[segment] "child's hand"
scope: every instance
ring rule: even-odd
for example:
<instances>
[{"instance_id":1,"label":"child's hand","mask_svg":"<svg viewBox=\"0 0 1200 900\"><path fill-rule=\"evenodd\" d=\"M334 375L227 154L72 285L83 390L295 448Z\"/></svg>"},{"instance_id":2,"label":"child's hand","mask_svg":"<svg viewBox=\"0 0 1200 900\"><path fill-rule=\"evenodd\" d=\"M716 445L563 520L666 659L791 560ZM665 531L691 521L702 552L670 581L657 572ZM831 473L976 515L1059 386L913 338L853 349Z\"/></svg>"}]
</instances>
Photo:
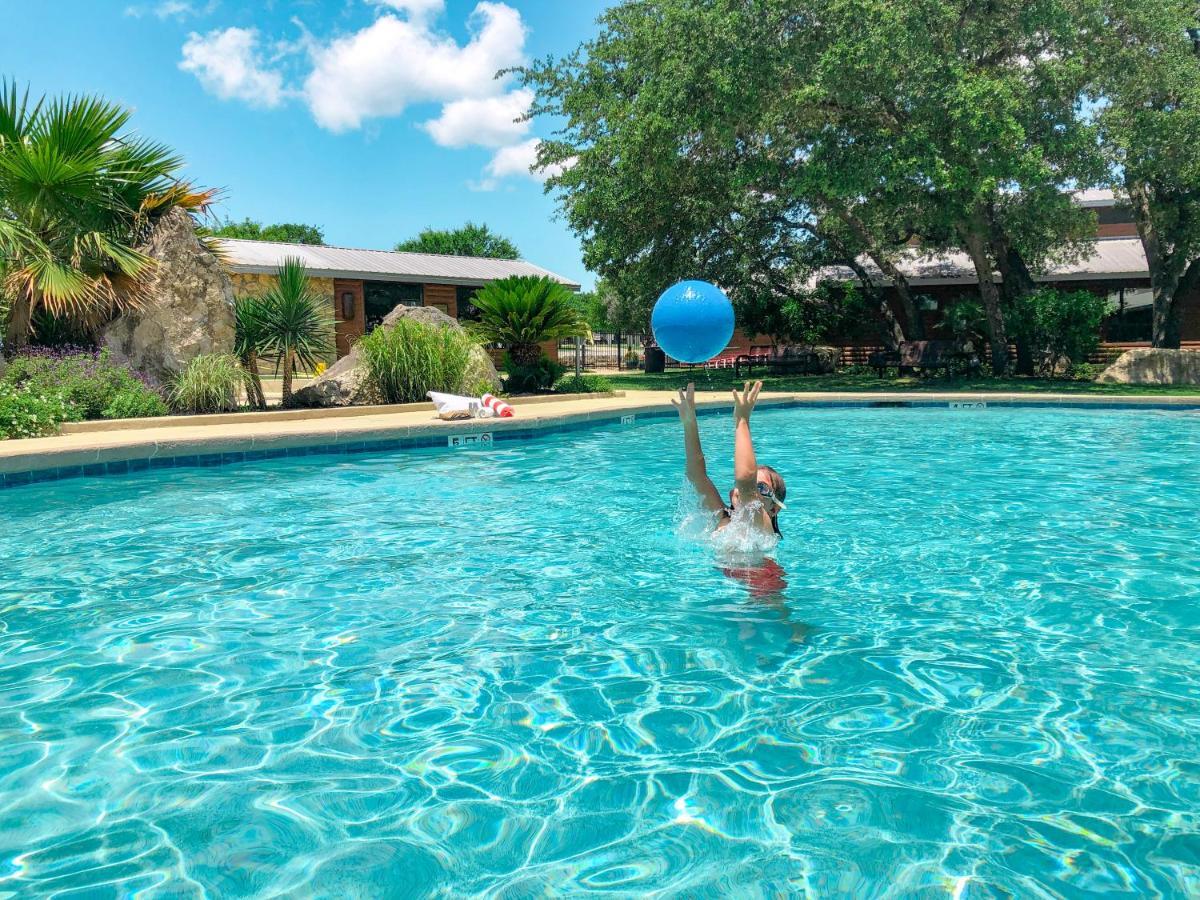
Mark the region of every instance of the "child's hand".
<instances>
[{"instance_id":1,"label":"child's hand","mask_svg":"<svg viewBox=\"0 0 1200 900\"><path fill-rule=\"evenodd\" d=\"M685 422L694 421L696 417L695 398L694 383L689 383L686 388L678 390L678 400L671 400L672 404L677 408L681 421Z\"/></svg>"},{"instance_id":2,"label":"child's hand","mask_svg":"<svg viewBox=\"0 0 1200 900\"><path fill-rule=\"evenodd\" d=\"M749 420L751 413L755 406L762 387L762 382L758 381L752 384L747 381L741 394L735 389L733 390L734 408L734 414L735 420Z\"/></svg>"}]
</instances>

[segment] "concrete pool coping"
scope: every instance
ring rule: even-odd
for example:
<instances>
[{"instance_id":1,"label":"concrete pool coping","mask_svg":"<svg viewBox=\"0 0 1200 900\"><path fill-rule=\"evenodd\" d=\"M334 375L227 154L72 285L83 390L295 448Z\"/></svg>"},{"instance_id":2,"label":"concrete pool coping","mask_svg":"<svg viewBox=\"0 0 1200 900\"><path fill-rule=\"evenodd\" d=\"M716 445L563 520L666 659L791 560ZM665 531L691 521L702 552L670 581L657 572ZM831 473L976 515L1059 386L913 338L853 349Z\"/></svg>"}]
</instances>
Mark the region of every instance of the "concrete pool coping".
<instances>
[{"instance_id":1,"label":"concrete pool coping","mask_svg":"<svg viewBox=\"0 0 1200 900\"><path fill-rule=\"evenodd\" d=\"M0 441L0 487L157 468L207 466L292 455L380 452L423 447L470 447L607 423L635 424L637 417L673 416L672 391L641 391L582 399L534 398L514 401L515 418L446 422L434 419L428 404L412 410L380 412L367 408L365 413L295 417L247 413L218 417L223 421L204 424L149 424L137 427L87 431L42 438ZM1000 407L1171 410L1200 410L1200 397L1037 394L978 392L845 392L841 393L773 392L761 395L759 407L832 408L946 407L959 408ZM697 392L697 405L706 415L730 410L731 402L727 392Z\"/></svg>"}]
</instances>

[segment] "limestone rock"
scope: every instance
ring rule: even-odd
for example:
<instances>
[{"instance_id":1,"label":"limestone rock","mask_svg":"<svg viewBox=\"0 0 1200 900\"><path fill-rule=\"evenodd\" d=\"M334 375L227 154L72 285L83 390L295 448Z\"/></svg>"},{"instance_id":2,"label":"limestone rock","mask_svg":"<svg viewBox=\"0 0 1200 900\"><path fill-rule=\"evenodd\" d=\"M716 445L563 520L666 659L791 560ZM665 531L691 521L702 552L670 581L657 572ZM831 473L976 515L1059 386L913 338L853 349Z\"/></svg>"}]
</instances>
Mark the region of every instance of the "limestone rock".
<instances>
[{"instance_id":1,"label":"limestone rock","mask_svg":"<svg viewBox=\"0 0 1200 900\"><path fill-rule=\"evenodd\" d=\"M293 399L297 405L307 407L337 407L381 402L373 394L365 379L357 346L352 346L349 354L328 369L311 384L296 392ZM420 307L398 306L384 318L378 328L391 328L400 318L407 318L428 326L464 330L458 321L434 307ZM485 383L492 392L499 388L499 376L491 358L481 346L474 346L472 350L465 378L467 390Z\"/></svg>"},{"instance_id":2,"label":"limestone rock","mask_svg":"<svg viewBox=\"0 0 1200 900\"><path fill-rule=\"evenodd\" d=\"M831 374L836 371L841 355L840 348L825 346L809 346L785 346L778 351L777 359L787 361L795 370L804 374Z\"/></svg>"},{"instance_id":3,"label":"limestone rock","mask_svg":"<svg viewBox=\"0 0 1200 900\"><path fill-rule=\"evenodd\" d=\"M235 333L234 293L231 279L220 262L197 238L192 218L181 209L173 209L159 222L141 251L157 261L149 288L147 301L141 308L124 313L106 326L101 335L102 343L134 368L163 382L187 363L200 354L232 353Z\"/></svg>"},{"instance_id":4,"label":"limestone rock","mask_svg":"<svg viewBox=\"0 0 1200 900\"><path fill-rule=\"evenodd\" d=\"M1119 357L1097 377L1097 381L1104 383L1155 385L1188 384L1200 384L1200 351L1190 350L1175 350L1146 348L1127 351Z\"/></svg>"}]
</instances>

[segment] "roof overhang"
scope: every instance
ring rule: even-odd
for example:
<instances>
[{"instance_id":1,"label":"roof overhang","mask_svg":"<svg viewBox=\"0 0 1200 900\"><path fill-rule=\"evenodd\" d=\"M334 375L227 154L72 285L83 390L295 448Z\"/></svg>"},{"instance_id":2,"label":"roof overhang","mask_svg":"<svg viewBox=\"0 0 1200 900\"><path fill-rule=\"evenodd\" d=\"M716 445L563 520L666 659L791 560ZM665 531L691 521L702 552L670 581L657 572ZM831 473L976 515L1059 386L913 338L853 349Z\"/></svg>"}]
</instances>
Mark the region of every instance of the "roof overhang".
<instances>
[{"instance_id":1,"label":"roof overhang","mask_svg":"<svg viewBox=\"0 0 1200 900\"><path fill-rule=\"evenodd\" d=\"M398 274L364 271L325 269L307 267L306 272L311 277L401 283L438 284L475 287L481 287L499 279L455 278L440 276ZM232 273L247 274L278 275L278 266L225 263L225 268ZM578 292L582 286L558 276L552 276L565 287Z\"/></svg>"}]
</instances>

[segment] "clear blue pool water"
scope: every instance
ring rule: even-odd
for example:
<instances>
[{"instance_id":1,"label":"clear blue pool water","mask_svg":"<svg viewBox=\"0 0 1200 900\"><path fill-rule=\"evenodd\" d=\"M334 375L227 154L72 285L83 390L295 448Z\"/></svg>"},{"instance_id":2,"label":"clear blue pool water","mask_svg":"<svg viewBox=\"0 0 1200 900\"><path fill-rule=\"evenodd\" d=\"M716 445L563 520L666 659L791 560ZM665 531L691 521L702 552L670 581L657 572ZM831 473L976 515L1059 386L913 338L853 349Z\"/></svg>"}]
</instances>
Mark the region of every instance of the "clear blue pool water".
<instances>
[{"instance_id":1,"label":"clear blue pool water","mask_svg":"<svg viewBox=\"0 0 1200 900\"><path fill-rule=\"evenodd\" d=\"M306 458L35 485L0 491L0 895L64 897L421 896L565 894L952 896L962 897L1200 894L1200 416L1151 412L880 410L761 411L755 422L761 457L787 476L790 501L774 566L731 578L713 546L679 531L679 426L666 420L473 451ZM730 419L701 420L712 470L727 487Z\"/></svg>"}]
</instances>

